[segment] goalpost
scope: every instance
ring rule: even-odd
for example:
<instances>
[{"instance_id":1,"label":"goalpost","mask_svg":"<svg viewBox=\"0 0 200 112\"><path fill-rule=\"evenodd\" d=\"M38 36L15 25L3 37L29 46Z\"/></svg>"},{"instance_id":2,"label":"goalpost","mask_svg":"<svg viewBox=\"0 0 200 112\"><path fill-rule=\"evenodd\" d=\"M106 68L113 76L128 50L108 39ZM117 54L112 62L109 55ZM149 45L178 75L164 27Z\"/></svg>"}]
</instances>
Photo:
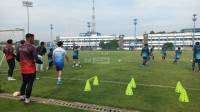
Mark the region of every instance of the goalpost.
<instances>
[{"instance_id":1,"label":"goalpost","mask_svg":"<svg viewBox=\"0 0 200 112\"><path fill-rule=\"evenodd\" d=\"M24 39L25 34L25 30L20 28L15 28L17 29L12 29L0 30L0 73L2 72L2 68L5 57L5 55L3 53L3 48L6 44L6 42L8 39L12 39L15 47L17 42L18 43L19 41Z\"/></svg>"}]
</instances>

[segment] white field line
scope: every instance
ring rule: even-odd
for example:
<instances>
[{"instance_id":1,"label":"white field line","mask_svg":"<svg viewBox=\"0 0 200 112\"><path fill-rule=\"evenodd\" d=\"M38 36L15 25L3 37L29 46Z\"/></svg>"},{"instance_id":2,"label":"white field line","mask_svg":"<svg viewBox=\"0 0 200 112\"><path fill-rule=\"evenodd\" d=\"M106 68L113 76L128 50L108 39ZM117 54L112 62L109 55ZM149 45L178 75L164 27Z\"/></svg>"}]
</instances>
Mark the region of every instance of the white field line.
<instances>
[{"instance_id":1,"label":"white field line","mask_svg":"<svg viewBox=\"0 0 200 112\"><path fill-rule=\"evenodd\" d=\"M175 87L173 86L162 85L150 84L135 84L139 86L149 87L153 87L166 88L175 89ZM127 82L117 81L102 80L99 81L101 82L113 84L127 85L128 83ZM88 79L84 79L72 78L62 78L68 80L82 81L86 81ZM39 78L48 79L57 80L57 78L55 77L51 77L43 76ZM194 88L187 88L185 89L196 91L200 91L200 89ZM6 75L8 74L0 74L1 75L7 76Z\"/></svg>"},{"instance_id":2,"label":"white field line","mask_svg":"<svg viewBox=\"0 0 200 112\"><path fill-rule=\"evenodd\" d=\"M152 87L167 88L175 89L175 87L171 86L163 85L149 84L135 84L139 86ZM109 83L114 84L127 85L128 83L127 82L117 81L112 81L104 80L100 80L100 82ZM86 79L80 79L76 78L78 79L72 78L65 78L63 79L69 80L84 81L88 80ZM187 88L185 89L196 91L200 91L200 89L194 88ZM58 78L50 77L39 77L41 78L48 79L52 79L56 80Z\"/></svg>"}]
</instances>

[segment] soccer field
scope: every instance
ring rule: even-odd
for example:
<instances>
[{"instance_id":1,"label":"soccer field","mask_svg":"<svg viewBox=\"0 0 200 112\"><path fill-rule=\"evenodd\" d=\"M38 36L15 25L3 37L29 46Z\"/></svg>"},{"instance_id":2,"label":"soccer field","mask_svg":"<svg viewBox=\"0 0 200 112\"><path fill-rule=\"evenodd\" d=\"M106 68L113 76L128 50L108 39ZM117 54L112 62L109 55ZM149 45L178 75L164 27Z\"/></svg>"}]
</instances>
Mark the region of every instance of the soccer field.
<instances>
[{"instance_id":1,"label":"soccer field","mask_svg":"<svg viewBox=\"0 0 200 112\"><path fill-rule=\"evenodd\" d=\"M155 52L155 60L151 60L147 66L142 66L142 59L139 52L135 51L134 52L126 51L80 51L80 57L83 68L72 68L72 66L66 63L63 75L64 81L63 85L59 86L56 85L56 73L55 69L47 71L39 72L37 74L40 78L40 80L36 80L34 85L33 92L33 96L38 96L48 98L53 98L65 100L70 101L76 101L94 104L104 105L128 109L151 112L200 112L200 73L197 72L193 73L191 67L192 52L188 51L184 51L180 60L177 65L172 64L174 56L174 52L169 52L165 61L162 61L160 52ZM7 65L4 60L3 67L3 73L0 77L0 84L3 91L12 93L20 88L21 80L19 68L17 65L14 75L17 81L8 82L6 77ZM175 86L178 81L181 81L184 87L186 88L190 101L189 103L182 103L178 101L179 95L175 91ZM84 92L84 89L86 80L95 75L98 76L100 85L96 87L97 86L92 86L92 92ZM131 78L134 78L138 87L133 91L134 95L132 96L125 96L126 85L130 82ZM69 51L69 55L71 58L71 51Z\"/></svg>"}]
</instances>

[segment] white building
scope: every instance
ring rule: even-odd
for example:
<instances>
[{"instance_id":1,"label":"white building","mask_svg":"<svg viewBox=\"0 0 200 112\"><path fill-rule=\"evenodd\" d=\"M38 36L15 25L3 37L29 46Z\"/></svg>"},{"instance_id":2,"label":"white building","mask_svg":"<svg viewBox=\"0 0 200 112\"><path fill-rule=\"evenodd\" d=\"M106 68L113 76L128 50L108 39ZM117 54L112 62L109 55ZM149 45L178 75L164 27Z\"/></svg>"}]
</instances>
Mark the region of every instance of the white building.
<instances>
[{"instance_id":1,"label":"white building","mask_svg":"<svg viewBox=\"0 0 200 112\"><path fill-rule=\"evenodd\" d=\"M135 37L131 37L115 36L99 36L93 35L91 36L79 36L75 37L77 36L71 37L58 37L56 38L60 41L63 41L64 43L64 47L70 47L70 49L73 45L73 43L77 44L78 45L82 47L80 48L91 48L89 47L96 49L100 49L99 44L101 40L102 42L102 40L106 43L112 40L119 40L122 45L122 49L128 49L126 50L130 49L130 47L138 46L138 47L142 46L143 42L143 36L138 36L136 40Z\"/></svg>"},{"instance_id":2,"label":"white building","mask_svg":"<svg viewBox=\"0 0 200 112\"><path fill-rule=\"evenodd\" d=\"M192 47L192 39L193 33L187 32L185 33L173 33L157 34L148 34L148 43L150 47L155 46L156 49L160 49L161 48L163 44L168 43L173 43L176 48L177 46L184 47ZM198 41L200 41L200 32L196 33L195 34L195 42Z\"/></svg>"},{"instance_id":3,"label":"white building","mask_svg":"<svg viewBox=\"0 0 200 112\"><path fill-rule=\"evenodd\" d=\"M133 37L119 36L94 36L96 35L90 36L86 36L68 37L58 37L58 39L56 40L62 41L64 42L64 46L67 47L72 47L74 43L82 47L83 48L87 48L100 49L99 44L102 40L106 42L108 42L112 40L119 40L120 48L125 50L136 49L141 49L145 41L150 47L155 46L155 49L161 49L162 45L166 43L173 43L176 48L177 46L184 47L191 47L192 45L192 39L193 33L189 32L184 32L186 33L174 33L156 34L147 34L146 38L145 38L142 36ZM196 32L198 33L195 33L195 42L198 41L200 41L200 32Z\"/></svg>"}]
</instances>

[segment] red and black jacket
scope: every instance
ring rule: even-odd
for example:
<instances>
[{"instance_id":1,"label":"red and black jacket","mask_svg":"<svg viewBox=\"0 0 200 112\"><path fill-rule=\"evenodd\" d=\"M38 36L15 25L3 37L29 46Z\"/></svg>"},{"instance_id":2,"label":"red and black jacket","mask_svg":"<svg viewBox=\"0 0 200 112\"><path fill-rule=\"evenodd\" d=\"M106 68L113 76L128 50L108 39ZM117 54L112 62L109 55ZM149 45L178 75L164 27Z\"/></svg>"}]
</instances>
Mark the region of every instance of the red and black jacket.
<instances>
[{"instance_id":1,"label":"red and black jacket","mask_svg":"<svg viewBox=\"0 0 200 112\"><path fill-rule=\"evenodd\" d=\"M10 60L15 59L14 51L14 47L13 49L12 45L6 45L6 46L3 50L4 55L5 53L6 59L6 60Z\"/></svg>"},{"instance_id":2,"label":"red and black jacket","mask_svg":"<svg viewBox=\"0 0 200 112\"><path fill-rule=\"evenodd\" d=\"M40 61L39 58L37 56L36 48L31 44L30 43L26 43L20 46L19 47L19 48L17 52L17 59L20 63L21 70L22 74L26 75L31 74L36 72L36 68L35 63L42 63L41 59Z\"/></svg>"}]
</instances>

